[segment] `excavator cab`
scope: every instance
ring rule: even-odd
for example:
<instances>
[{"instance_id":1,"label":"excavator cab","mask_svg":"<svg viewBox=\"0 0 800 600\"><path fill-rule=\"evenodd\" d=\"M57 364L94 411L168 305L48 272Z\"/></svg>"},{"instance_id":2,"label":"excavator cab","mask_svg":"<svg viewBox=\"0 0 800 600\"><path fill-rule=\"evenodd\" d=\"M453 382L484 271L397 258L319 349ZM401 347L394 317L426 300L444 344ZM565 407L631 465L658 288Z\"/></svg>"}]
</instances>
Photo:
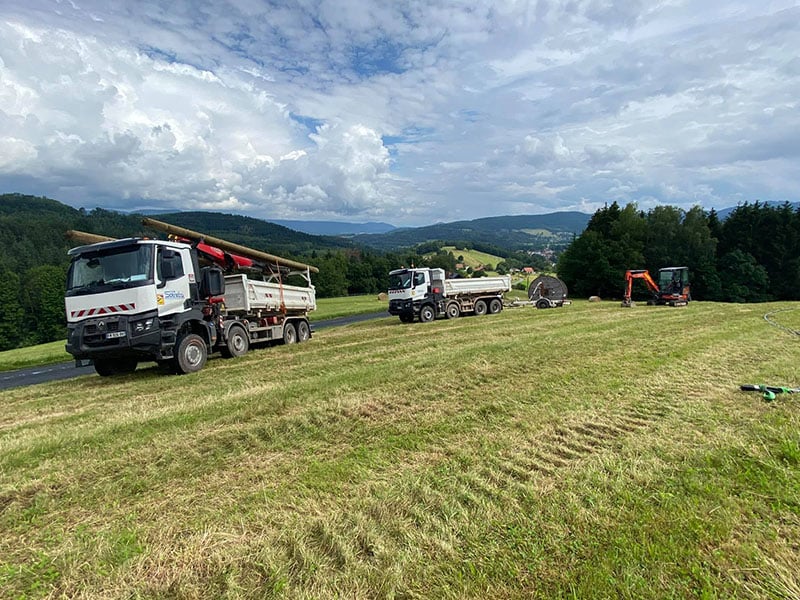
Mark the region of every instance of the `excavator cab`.
<instances>
[{"instance_id":1,"label":"excavator cab","mask_svg":"<svg viewBox=\"0 0 800 600\"><path fill-rule=\"evenodd\" d=\"M667 267L659 270L659 278L658 282L659 286L660 294L670 296L674 295L683 296L684 300L688 299L690 285L689 280L688 267Z\"/></svg>"}]
</instances>

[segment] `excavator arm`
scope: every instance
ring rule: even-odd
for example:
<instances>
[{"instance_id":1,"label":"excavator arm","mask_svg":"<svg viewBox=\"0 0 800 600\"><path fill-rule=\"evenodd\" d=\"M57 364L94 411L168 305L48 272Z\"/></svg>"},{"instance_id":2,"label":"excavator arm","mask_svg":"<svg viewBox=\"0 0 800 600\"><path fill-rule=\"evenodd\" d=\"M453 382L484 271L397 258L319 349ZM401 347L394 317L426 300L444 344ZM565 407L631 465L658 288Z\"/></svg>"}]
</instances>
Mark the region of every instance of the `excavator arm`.
<instances>
[{"instance_id":1,"label":"excavator arm","mask_svg":"<svg viewBox=\"0 0 800 600\"><path fill-rule=\"evenodd\" d=\"M642 279L656 298L660 292L659 286L657 284L650 275L648 270L627 270L625 276L625 290L622 305L626 307L631 306L632 287L634 279Z\"/></svg>"}]
</instances>

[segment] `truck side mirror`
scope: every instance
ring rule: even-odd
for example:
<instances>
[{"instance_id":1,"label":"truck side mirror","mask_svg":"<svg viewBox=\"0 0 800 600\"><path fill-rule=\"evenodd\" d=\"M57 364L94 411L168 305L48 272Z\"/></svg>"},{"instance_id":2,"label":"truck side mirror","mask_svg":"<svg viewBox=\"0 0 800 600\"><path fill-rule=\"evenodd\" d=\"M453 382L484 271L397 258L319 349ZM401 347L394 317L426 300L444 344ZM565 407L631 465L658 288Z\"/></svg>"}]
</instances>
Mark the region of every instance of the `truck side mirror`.
<instances>
[{"instance_id":1,"label":"truck side mirror","mask_svg":"<svg viewBox=\"0 0 800 600\"><path fill-rule=\"evenodd\" d=\"M176 275L175 266L174 260L163 256L161 263L161 275L164 281L174 279Z\"/></svg>"},{"instance_id":2,"label":"truck side mirror","mask_svg":"<svg viewBox=\"0 0 800 600\"><path fill-rule=\"evenodd\" d=\"M204 298L223 295L225 292L225 282L222 270L216 267L205 267L201 271L199 290L200 296Z\"/></svg>"}]
</instances>

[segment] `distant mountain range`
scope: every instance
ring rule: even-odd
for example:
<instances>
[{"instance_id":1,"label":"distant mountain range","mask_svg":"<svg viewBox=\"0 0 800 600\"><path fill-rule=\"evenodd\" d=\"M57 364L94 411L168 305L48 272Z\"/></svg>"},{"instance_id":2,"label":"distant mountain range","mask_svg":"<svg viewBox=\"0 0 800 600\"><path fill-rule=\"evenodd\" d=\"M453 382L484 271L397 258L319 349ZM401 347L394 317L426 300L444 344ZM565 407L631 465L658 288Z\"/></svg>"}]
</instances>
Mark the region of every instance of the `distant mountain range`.
<instances>
[{"instance_id":1,"label":"distant mountain range","mask_svg":"<svg viewBox=\"0 0 800 600\"><path fill-rule=\"evenodd\" d=\"M475 248L481 245L509 251L550 249L560 251L585 229L592 215L574 211L545 214L490 217L411 228L396 228L386 223L350 223L323 221L278 220L274 222L243 216L211 212L178 212L166 213L148 210L149 214L160 220L267 252L289 256L362 247L386 251L402 251L423 243L431 242ZM62 236L67 229L77 229L114 237L150 235L141 225L141 214L99 209L76 209L54 200L18 194L2 194L0 198L0 240L4 241L7 254L5 262L11 267L28 262L22 257L36 257L31 264L64 260L66 244ZM724 219L733 211L734 207L718 210L719 219ZM800 209L800 202L794 202L793 209ZM766 204L781 206L780 201Z\"/></svg>"},{"instance_id":2,"label":"distant mountain range","mask_svg":"<svg viewBox=\"0 0 800 600\"><path fill-rule=\"evenodd\" d=\"M268 239L270 246L294 252L340 247L364 246L386 251L410 248L422 243L437 240L453 244L473 245L478 244L494 246L506 250L560 248L569 244L574 237L582 232L591 216L581 212L565 212L542 215L526 215L506 217L493 217L413 228L396 228L386 223L351 223L320 221L295 221L285 220L265 221L244 216L199 211L160 214L152 215L157 219L256 248Z\"/></svg>"},{"instance_id":3,"label":"distant mountain range","mask_svg":"<svg viewBox=\"0 0 800 600\"><path fill-rule=\"evenodd\" d=\"M397 228L390 224L381 222L358 223L325 221L279 220L265 221L244 216L205 212L185 212L163 213L147 211L153 216L176 225L203 232L255 247L256 240L270 239L270 244L286 248L294 246L294 251L306 251L314 246L314 240L320 242L319 248L344 247L355 245L390 251L410 248L422 243L434 241L468 245L482 244L508 250L562 249L585 229L591 215L579 212L559 212L542 215L527 215L492 217L410 228ZM296 232L296 236L289 235L289 231Z\"/></svg>"},{"instance_id":4,"label":"distant mountain range","mask_svg":"<svg viewBox=\"0 0 800 600\"><path fill-rule=\"evenodd\" d=\"M425 227L397 229L381 234L368 234L353 236L353 241L360 244L386 250L409 247L432 240L440 240L448 242L474 244L487 244L506 249L541 249L547 247L554 249L568 245L574 237L584 230L592 215L584 213L572 211L551 213L543 215L524 215L493 217L447 223L441 223Z\"/></svg>"},{"instance_id":5,"label":"distant mountain range","mask_svg":"<svg viewBox=\"0 0 800 600\"><path fill-rule=\"evenodd\" d=\"M383 234L394 230L397 228L391 224L380 222L354 223L348 222L322 221L282 220L270 219L269 222L301 232L313 235L342 236L347 236L361 234Z\"/></svg>"},{"instance_id":6,"label":"distant mountain range","mask_svg":"<svg viewBox=\"0 0 800 600\"><path fill-rule=\"evenodd\" d=\"M720 220L725 220L737 207L728 207L721 209L717 210L717 215ZM782 206L786 202L772 201L767 201L763 202L759 202L759 204L764 205L775 207ZM788 204L795 210L800 209L800 202L794 202Z\"/></svg>"}]
</instances>

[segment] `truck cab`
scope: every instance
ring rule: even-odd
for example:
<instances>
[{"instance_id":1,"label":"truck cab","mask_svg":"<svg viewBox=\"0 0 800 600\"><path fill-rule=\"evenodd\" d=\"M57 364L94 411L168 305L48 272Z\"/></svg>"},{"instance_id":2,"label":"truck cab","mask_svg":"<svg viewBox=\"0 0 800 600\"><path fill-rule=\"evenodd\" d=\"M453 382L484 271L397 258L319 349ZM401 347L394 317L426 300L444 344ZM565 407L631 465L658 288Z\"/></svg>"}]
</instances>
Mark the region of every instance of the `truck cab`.
<instances>
[{"instance_id":1,"label":"truck cab","mask_svg":"<svg viewBox=\"0 0 800 600\"><path fill-rule=\"evenodd\" d=\"M390 271L389 276L389 313L400 317L401 321L410 322L419 314L421 306L428 301L435 303L439 300L443 292L444 269L416 268L404 268ZM439 286L434 284L439 281Z\"/></svg>"},{"instance_id":2,"label":"truck cab","mask_svg":"<svg viewBox=\"0 0 800 600\"><path fill-rule=\"evenodd\" d=\"M71 262L68 272L65 302L68 331L66 350L80 362L92 360L100 375L131 372L141 360L171 360L180 335L195 334L209 347L217 340L213 324L204 318L205 296L224 293L224 284L221 275L214 277L207 271L200 277L196 256L189 244L132 238L83 246L70 250Z\"/></svg>"}]
</instances>

